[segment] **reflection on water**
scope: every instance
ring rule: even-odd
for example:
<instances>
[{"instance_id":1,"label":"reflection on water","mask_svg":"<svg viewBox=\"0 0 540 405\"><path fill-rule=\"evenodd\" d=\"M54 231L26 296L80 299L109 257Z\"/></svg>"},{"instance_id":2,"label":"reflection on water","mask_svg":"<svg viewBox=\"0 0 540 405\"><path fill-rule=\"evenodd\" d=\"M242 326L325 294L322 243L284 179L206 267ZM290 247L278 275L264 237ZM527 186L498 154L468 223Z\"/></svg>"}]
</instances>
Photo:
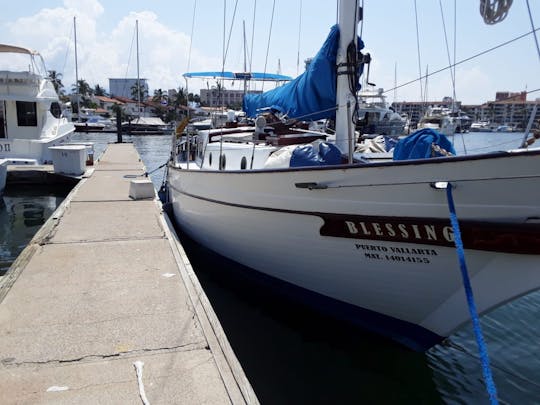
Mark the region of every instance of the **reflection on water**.
<instances>
[{"instance_id":1,"label":"reflection on water","mask_svg":"<svg viewBox=\"0 0 540 405\"><path fill-rule=\"evenodd\" d=\"M67 194L67 190L60 190L54 191L49 188L39 187L26 187L19 186L15 187L8 187L5 191L4 195L0 196L0 275L4 275L13 262L39 229L45 222L63 200Z\"/></svg>"}]
</instances>

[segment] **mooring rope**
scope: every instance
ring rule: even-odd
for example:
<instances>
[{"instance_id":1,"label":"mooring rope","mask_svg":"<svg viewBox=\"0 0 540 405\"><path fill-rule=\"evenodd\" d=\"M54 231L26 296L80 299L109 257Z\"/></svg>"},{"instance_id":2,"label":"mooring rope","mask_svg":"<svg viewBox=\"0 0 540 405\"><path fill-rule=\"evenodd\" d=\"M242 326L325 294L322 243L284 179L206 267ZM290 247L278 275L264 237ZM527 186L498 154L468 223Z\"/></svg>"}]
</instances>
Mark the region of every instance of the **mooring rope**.
<instances>
[{"instance_id":1,"label":"mooring rope","mask_svg":"<svg viewBox=\"0 0 540 405\"><path fill-rule=\"evenodd\" d=\"M453 229L455 243L460 266L463 284L465 291L469 310L471 317L474 332L480 355L482 370L491 405L498 404L497 391L492 375L489 358L480 323L478 314L468 273L460 230L456 212L452 192L452 184L449 182L446 187L450 221Z\"/></svg>"},{"instance_id":2,"label":"mooring rope","mask_svg":"<svg viewBox=\"0 0 540 405\"><path fill-rule=\"evenodd\" d=\"M148 177L149 174L151 174L164 167L168 164L168 160L167 162L150 171L147 171L141 175L140 176Z\"/></svg>"}]
</instances>

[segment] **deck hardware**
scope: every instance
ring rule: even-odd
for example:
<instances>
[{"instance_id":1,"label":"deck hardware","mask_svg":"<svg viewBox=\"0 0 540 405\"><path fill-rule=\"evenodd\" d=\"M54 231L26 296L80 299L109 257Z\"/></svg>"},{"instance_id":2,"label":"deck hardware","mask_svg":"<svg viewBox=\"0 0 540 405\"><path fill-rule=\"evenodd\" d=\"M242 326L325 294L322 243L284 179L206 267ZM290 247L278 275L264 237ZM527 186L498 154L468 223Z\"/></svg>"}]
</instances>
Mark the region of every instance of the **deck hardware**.
<instances>
[{"instance_id":1,"label":"deck hardware","mask_svg":"<svg viewBox=\"0 0 540 405\"><path fill-rule=\"evenodd\" d=\"M306 182L304 183L295 183L295 187L298 188L313 190L316 189L327 189L328 187L327 185L321 184L314 182Z\"/></svg>"}]
</instances>

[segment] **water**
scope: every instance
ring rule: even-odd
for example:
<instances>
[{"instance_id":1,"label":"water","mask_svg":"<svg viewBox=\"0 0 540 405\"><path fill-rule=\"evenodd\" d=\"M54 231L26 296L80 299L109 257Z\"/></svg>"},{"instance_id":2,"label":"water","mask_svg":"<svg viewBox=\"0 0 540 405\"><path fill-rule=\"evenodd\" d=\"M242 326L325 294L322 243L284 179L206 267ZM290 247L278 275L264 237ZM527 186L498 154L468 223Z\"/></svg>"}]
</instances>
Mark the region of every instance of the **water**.
<instances>
[{"instance_id":1,"label":"water","mask_svg":"<svg viewBox=\"0 0 540 405\"><path fill-rule=\"evenodd\" d=\"M54 190L49 187L43 187L29 186L15 188L11 187L6 188L5 192L0 198L0 276L5 274L13 262L40 228L63 200L70 190L62 189Z\"/></svg>"},{"instance_id":2,"label":"water","mask_svg":"<svg viewBox=\"0 0 540 405\"><path fill-rule=\"evenodd\" d=\"M467 326L450 338L449 346L437 346L424 354L412 352L385 339L329 319L253 282L242 267L216 256L182 235L182 241L196 272L249 379L262 404L393 403L435 404L439 403L474 404L488 403L472 328ZM482 324L501 403L522 404L540 403L540 291L510 303L483 317ZM16 256L63 197L51 195L30 195L18 193L4 196L4 204L0 203L0 227L3 239L1 258L4 267ZM124 136L124 141L133 141L149 172L167 161L170 145L170 136ZM477 153L514 148L522 141L522 134L506 133L470 133L463 136L468 153ZM78 140L95 142L96 156L100 155L108 142L116 142L116 134L76 134ZM158 189L163 179L164 168L150 174L154 184ZM464 151L461 135L455 135L454 142L458 155Z\"/></svg>"}]
</instances>

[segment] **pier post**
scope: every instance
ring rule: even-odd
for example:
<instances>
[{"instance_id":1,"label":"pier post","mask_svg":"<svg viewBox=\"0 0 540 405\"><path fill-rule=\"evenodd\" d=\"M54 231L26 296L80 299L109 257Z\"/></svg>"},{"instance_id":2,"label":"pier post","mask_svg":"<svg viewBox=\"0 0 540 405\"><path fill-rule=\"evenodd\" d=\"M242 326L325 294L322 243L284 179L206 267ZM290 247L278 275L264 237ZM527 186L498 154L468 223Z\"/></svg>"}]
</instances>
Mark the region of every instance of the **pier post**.
<instances>
[{"instance_id":1,"label":"pier post","mask_svg":"<svg viewBox=\"0 0 540 405\"><path fill-rule=\"evenodd\" d=\"M122 125L121 114L121 110L119 107L116 112L116 116L117 134L117 143L121 143L123 142L122 137Z\"/></svg>"}]
</instances>

